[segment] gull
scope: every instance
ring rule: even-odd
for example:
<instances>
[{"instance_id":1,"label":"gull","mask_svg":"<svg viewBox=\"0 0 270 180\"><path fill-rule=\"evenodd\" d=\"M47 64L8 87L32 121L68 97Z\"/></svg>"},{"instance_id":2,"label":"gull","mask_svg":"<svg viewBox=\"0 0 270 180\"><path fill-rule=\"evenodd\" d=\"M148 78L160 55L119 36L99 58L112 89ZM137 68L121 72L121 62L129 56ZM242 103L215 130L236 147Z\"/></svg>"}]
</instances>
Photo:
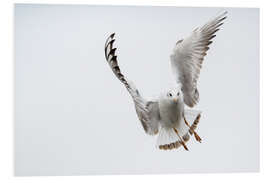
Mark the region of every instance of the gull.
<instances>
[{"instance_id":1,"label":"gull","mask_svg":"<svg viewBox=\"0 0 270 180\"><path fill-rule=\"evenodd\" d=\"M201 115L201 111L191 109L199 102L199 92L197 88L197 83L204 58L214 37L226 18L227 12L225 11L208 21L206 24L193 30L191 34L185 38L177 41L170 57L170 62L173 74L174 74L177 86L169 89L165 93L161 93L159 97L155 99L147 99L143 97L132 81L128 80L122 73L118 64L116 49L113 45L115 41L115 33L111 34L107 39L105 45L105 58L116 77L123 83L133 100L136 112L145 132L150 135L158 135L157 140L157 147L161 150L167 150L176 149L183 146L185 150L189 150L186 144L192 135L194 135L196 141L201 142L201 138L195 130L199 122ZM190 120L192 120L193 124L189 124Z\"/></svg>"}]
</instances>

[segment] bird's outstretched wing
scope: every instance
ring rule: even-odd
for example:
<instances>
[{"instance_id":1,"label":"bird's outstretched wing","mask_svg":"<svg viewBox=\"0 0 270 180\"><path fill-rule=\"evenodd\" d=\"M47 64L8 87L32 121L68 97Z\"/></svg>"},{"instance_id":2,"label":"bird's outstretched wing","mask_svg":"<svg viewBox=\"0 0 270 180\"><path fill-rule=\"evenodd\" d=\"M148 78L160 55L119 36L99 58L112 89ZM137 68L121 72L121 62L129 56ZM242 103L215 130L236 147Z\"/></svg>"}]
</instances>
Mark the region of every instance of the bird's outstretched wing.
<instances>
[{"instance_id":1,"label":"bird's outstretched wing","mask_svg":"<svg viewBox=\"0 0 270 180\"><path fill-rule=\"evenodd\" d=\"M116 33L114 33L110 35L106 41L105 46L105 57L109 65L113 72L120 81L124 84L132 98L134 102L136 111L138 117L141 122L144 129L147 134L153 135L158 133L159 125L158 121L159 117L159 111L158 102L156 101L147 101L141 96L139 92L135 86L132 82L127 80L125 76L122 73L118 64L116 53L116 48L112 47L115 41L114 37Z\"/></svg>"},{"instance_id":2,"label":"bird's outstretched wing","mask_svg":"<svg viewBox=\"0 0 270 180\"><path fill-rule=\"evenodd\" d=\"M192 32L190 36L182 40L177 41L176 45L173 52L171 56L171 64L173 72L176 76L177 83L181 84L181 88L183 95L185 104L192 108L199 100L199 93L197 89L197 82L204 57L209 48L209 46L212 42L212 39L216 36L215 34L219 29L226 17L227 12L224 12L219 15L213 19L207 22L203 27L197 28Z\"/></svg>"}]
</instances>

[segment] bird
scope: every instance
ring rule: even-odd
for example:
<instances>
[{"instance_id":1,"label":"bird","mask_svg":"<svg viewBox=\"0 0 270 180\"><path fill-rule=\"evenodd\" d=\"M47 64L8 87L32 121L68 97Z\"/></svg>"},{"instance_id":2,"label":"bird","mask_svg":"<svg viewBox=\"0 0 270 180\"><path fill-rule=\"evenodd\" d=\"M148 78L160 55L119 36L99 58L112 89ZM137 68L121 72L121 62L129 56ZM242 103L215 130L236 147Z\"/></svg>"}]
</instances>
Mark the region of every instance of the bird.
<instances>
[{"instance_id":1,"label":"bird","mask_svg":"<svg viewBox=\"0 0 270 180\"><path fill-rule=\"evenodd\" d=\"M115 75L126 88L133 100L135 106L135 110L138 117L146 134L155 136L157 134L157 148L161 150L172 150L182 147L188 152L187 142L189 141L190 137L194 135L196 141L201 142L202 140L196 131L195 132L201 117L201 111L193 110L194 106L198 104L200 95L197 86L197 84L202 64L209 49L209 45L213 42L213 39L227 17L227 11L223 11L213 18L208 21L202 26L196 28L186 37L177 41L170 57L171 68L175 78L176 86L167 90L167 91L160 93L159 97L150 99L143 97L132 81L128 80L119 67L118 60L116 53L116 48L114 47L115 37L115 33L112 33L107 39L105 43L105 58L111 69ZM188 123L193 120L192 124Z\"/></svg>"}]
</instances>

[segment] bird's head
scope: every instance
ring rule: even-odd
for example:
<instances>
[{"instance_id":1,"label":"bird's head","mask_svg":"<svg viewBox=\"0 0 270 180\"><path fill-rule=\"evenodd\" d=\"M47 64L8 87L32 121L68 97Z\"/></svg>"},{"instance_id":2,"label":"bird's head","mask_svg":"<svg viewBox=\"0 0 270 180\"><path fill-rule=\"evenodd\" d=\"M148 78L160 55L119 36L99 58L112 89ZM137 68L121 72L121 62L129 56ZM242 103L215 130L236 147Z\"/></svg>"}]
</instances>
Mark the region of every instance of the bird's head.
<instances>
[{"instance_id":1,"label":"bird's head","mask_svg":"<svg viewBox=\"0 0 270 180\"><path fill-rule=\"evenodd\" d=\"M171 102L176 103L178 103L181 97L181 94L180 89L176 88L174 89L170 89L172 90L167 91L166 95L166 99Z\"/></svg>"}]
</instances>

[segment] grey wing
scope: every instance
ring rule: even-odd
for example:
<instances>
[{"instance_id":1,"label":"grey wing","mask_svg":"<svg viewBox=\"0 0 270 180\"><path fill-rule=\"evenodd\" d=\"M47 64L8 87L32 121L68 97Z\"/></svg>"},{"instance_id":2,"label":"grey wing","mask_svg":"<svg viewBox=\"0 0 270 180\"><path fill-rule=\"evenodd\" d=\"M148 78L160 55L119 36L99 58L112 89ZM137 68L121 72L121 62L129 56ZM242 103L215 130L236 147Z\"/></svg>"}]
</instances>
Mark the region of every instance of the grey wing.
<instances>
[{"instance_id":1,"label":"grey wing","mask_svg":"<svg viewBox=\"0 0 270 180\"><path fill-rule=\"evenodd\" d=\"M132 98L134 103L136 112L140 121L141 121L143 127L146 133L152 135L157 134L159 126L159 123L157 118L159 117L159 113L158 106L156 106L157 101L146 101L140 94L138 90L134 84L130 81L128 81L124 75L122 73L118 64L117 57L115 54L117 48L113 48L113 44L115 41L114 37L116 33L114 33L110 35L106 41L105 46L105 57L109 65L113 72L116 76L125 86Z\"/></svg>"},{"instance_id":2,"label":"grey wing","mask_svg":"<svg viewBox=\"0 0 270 180\"><path fill-rule=\"evenodd\" d=\"M208 22L203 26L194 30L190 36L184 39L177 42L172 55L171 56L171 64L174 75L175 73L177 83L181 84L181 88L183 95L185 104L192 108L199 100L199 93L197 89L197 83L204 58L205 57L213 38L216 36L215 34L219 29L226 17L227 12L223 12L218 16Z\"/></svg>"},{"instance_id":3,"label":"grey wing","mask_svg":"<svg viewBox=\"0 0 270 180\"><path fill-rule=\"evenodd\" d=\"M146 104L146 108L148 109L149 119L150 120L149 123L148 123L151 128L151 132L148 134L157 134L159 130L159 126L160 116L159 106L158 101L148 101ZM144 126L146 125L143 125L144 129L147 133L147 129L150 129ZM143 120L142 123L143 124Z\"/></svg>"}]
</instances>

